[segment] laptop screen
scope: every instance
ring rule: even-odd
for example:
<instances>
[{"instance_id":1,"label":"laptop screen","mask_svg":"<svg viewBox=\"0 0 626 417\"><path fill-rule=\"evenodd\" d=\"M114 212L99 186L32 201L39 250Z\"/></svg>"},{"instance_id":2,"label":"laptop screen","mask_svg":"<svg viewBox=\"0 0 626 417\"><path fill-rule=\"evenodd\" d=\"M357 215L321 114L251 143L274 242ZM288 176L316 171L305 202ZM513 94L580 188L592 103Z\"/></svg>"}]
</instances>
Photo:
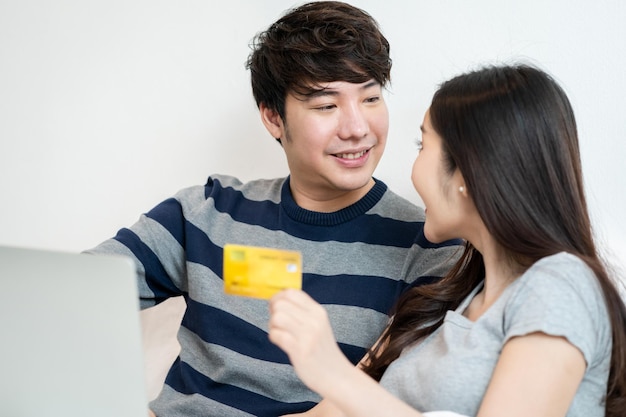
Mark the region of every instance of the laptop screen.
<instances>
[{"instance_id":1,"label":"laptop screen","mask_svg":"<svg viewBox=\"0 0 626 417\"><path fill-rule=\"evenodd\" d=\"M23 248L0 246L0 332L2 339L0 346L0 416L53 416L74 417L97 416L135 417L147 415L147 399L145 385L135 270L131 260L121 257L109 257Z\"/></svg>"}]
</instances>

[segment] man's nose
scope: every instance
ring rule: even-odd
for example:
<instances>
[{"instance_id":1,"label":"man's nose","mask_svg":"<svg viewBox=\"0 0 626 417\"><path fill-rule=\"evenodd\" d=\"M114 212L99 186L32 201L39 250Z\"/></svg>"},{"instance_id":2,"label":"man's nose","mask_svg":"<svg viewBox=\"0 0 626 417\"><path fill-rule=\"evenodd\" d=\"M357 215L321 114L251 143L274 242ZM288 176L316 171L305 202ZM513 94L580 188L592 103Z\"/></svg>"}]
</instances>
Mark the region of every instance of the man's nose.
<instances>
[{"instance_id":1,"label":"man's nose","mask_svg":"<svg viewBox=\"0 0 626 417\"><path fill-rule=\"evenodd\" d=\"M364 110L360 105L355 104L344 108L341 114L339 124L338 134L341 139L349 140L350 139L359 139L365 137L369 132L369 124Z\"/></svg>"}]
</instances>

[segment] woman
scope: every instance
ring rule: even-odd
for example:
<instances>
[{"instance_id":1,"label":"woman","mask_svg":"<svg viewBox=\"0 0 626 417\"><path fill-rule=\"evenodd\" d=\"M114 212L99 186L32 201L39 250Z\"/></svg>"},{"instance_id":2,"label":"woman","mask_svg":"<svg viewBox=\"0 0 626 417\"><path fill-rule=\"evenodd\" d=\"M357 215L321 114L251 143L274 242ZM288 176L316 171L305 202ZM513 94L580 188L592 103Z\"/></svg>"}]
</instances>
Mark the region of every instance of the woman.
<instances>
[{"instance_id":1,"label":"woman","mask_svg":"<svg viewBox=\"0 0 626 417\"><path fill-rule=\"evenodd\" d=\"M323 308L301 291L283 291L270 301L269 339L286 351L300 378L325 400L308 415L359 416L420 416L422 411L447 410L470 416L608 416L623 416L626 409L626 308L597 253L585 200L575 119L566 94L548 74L531 66L522 65L489 67L453 78L438 89L423 120L420 152L413 167L412 180L426 207L425 236L434 243L457 237L467 241L464 254L448 276L439 282L409 290L395 307L390 324L358 370L339 353Z\"/></svg>"}]
</instances>

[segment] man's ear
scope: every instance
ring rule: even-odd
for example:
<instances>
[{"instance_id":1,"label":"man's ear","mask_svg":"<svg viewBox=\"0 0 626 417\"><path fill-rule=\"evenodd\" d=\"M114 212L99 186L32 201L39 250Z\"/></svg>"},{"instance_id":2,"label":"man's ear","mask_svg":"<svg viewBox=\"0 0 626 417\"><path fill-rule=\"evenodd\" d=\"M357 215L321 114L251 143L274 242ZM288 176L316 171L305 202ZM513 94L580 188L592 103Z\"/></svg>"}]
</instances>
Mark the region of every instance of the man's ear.
<instances>
[{"instance_id":1,"label":"man's ear","mask_svg":"<svg viewBox=\"0 0 626 417\"><path fill-rule=\"evenodd\" d=\"M261 119L266 128L271 135L278 140L284 137L284 125L283 121L278 112L267 107L264 103L259 104L259 108Z\"/></svg>"}]
</instances>

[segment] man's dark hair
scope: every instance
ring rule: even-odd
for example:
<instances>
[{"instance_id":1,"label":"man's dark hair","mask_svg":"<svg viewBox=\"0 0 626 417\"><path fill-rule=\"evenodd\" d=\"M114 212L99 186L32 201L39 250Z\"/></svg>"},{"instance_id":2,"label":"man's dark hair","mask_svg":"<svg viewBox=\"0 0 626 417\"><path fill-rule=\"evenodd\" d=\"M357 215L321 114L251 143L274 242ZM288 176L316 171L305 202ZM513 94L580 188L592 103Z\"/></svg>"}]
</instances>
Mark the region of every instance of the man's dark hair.
<instances>
[{"instance_id":1,"label":"man's dark hair","mask_svg":"<svg viewBox=\"0 0 626 417\"><path fill-rule=\"evenodd\" d=\"M335 81L345 81L355 83L361 83L373 79L385 86L390 78L391 60L389 55L390 49L387 39L383 36L377 23L367 12L342 2L332 1L320 1L305 4L289 11L265 31L256 35L251 45L252 50L247 61L247 67L251 72L251 82L254 97L258 107L261 103L279 114L284 120L285 114L284 104L287 93L291 90L303 96L324 88L322 84Z\"/></svg>"}]
</instances>

